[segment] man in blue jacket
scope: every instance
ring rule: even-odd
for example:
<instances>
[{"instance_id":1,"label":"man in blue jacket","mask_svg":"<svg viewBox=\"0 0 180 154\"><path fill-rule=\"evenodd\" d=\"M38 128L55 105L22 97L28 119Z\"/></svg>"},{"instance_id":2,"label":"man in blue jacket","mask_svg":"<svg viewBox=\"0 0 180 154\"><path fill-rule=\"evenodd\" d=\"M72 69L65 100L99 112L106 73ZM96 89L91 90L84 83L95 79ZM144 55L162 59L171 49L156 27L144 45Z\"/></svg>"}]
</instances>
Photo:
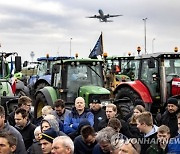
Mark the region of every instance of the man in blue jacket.
<instances>
[{"instance_id":1,"label":"man in blue jacket","mask_svg":"<svg viewBox=\"0 0 180 154\"><path fill-rule=\"evenodd\" d=\"M78 128L79 125L82 121L87 120L90 124L92 127L94 124L94 116L90 111L90 110L85 108L85 102L84 98L80 97L77 97L75 101L75 107L73 107L71 112L65 117L64 122L64 131L67 135L68 134L75 132Z\"/></svg>"}]
</instances>

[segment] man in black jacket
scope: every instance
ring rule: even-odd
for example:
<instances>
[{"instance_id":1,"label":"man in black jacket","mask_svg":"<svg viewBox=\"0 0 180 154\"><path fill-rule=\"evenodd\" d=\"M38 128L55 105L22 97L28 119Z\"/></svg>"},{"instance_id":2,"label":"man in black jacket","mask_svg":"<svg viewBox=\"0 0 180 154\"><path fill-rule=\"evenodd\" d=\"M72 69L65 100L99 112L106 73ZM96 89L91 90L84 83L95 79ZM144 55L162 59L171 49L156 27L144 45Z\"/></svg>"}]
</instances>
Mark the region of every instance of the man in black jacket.
<instances>
[{"instance_id":1,"label":"man in black jacket","mask_svg":"<svg viewBox=\"0 0 180 154\"><path fill-rule=\"evenodd\" d=\"M31 98L30 98L27 96L21 96L18 100L18 108L22 108L26 110L28 114L28 118L33 124L34 122L34 118L30 112L32 104L32 102ZM15 122L14 115L15 117L15 111L12 111L7 118L8 121L10 125L15 126L16 123Z\"/></svg>"},{"instance_id":2,"label":"man in black jacket","mask_svg":"<svg viewBox=\"0 0 180 154\"><path fill-rule=\"evenodd\" d=\"M16 124L15 127L21 134L23 138L25 144L26 150L32 145L34 137L34 131L36 127L36 126L31 123L28 119L28 115L25 109L20 108L16 110L15 113L15 120Z\"/></svg>"},{"instance_id":3,"label":"man in black jacket","mask_svg":"<svg viewBox=\"0 0 180 154\"><path fill-rule=\"evenodd\" d=\"M92 154L92 151L97 142L96 141L95 136L96 138L96 134L93 128L93 127L87 125L87 126L82 127L81 134L82 135L77 136L74 141L74 145L75 149L73 150L75 150L75 154Z\"/></svg>"},{"instance_id":4,"label":"man in black jacket","mask_svg":"<svg viewBox=\"0 0 180 154\"><path fill-rule=\"evenodd\" d=\"M167 111L165 111L161 118L161 125L163 124L169 127L170 129L170 131L171 137L175 137L177 135L178 129L177 116L176 116L179 111L178 100L175 98L170 97L167 101Z\"/></svg>"},{"instance_id":5,"label":"man in black jacket","mask_svg":"<svg viewBox=\"0 0 180 154\"><path fill-rule=\"evenodd\" d=\"M102 121L106 119L106 114L105 110L101 108L101 103L99 99L93 99L91 104L90 105L91 112L93 113L94 117L94 125L93 126L95 131L97 132L98 130L98 124Z\"/></svg>"}]
</instances>

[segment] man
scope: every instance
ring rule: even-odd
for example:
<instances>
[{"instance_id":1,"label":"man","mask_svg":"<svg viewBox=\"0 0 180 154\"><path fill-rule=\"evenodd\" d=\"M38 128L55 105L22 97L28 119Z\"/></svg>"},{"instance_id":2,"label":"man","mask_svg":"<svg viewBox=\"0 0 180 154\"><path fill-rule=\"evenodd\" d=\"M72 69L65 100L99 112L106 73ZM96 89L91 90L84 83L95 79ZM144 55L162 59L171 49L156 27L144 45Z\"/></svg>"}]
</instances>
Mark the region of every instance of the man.
<instances>
[{"instance_id":1,"label":"man","mask_svg":"<svg viewBox=\"0 0 180 154\"><path fill-rule=\"evenodd\" d=\"M55 117L64 123L64 119L71 111L65 108L65 104L64 100L60 99L57 99L54 103L54 109L56 110L51 113L54 115L55 115Z\"/></svg>"},{"instance_id":2,"label":"man","mask_svg":"<svg viewBox=\"0 0 180 154\"><path fill-rule=\"evenodd\" d=\"M106 113L104 109L102 109L100 100L98 99L93 99L91 105L90 103L91 112L93 113L94 117L94 126L93 126L95 131L97 132L98 130L98 123L102 122L101 121L106 119Z\"/></svg>"},{"instance_id":3,"label":"man","mask_svg":"<svg viewBox=\"0 0 180 154\"><path fill-rule=\"evenodd\" d=\"M56 137L53 141L52 150L52 154L74 154L74 146L73 141L69 138L71 137L65 136L60 136Z\"/></svg>"},{"instance_id":4,"label":"man","mask_svg":"<svg viewBox=\"0 0 180 154\"><path fill-rule=\"evenodd\" d=\"M104 128L97 133L96 139L98 143L99 144L96 144L94 148L93 147L93 151L92 154L110 154L110 152L112 149L111 140L112 142L112 137L116 135L118 133L111 127L108 127Z\"/></svg>"},{"instance_id":5,"label":"man","mask_svg":"<svg viewBox=\"0 0 180 154\"><path fill-rule=\"evenodd\" d=\"M11 134L7 132L1 132L0 135L0 153L3 154L14 154L16 149L16 145L17 145L15 136L14 136Z\"/></svg>"},{"instance_id":6,"label":"man","mask_svg":"<svg viewBox=\"0 0 180 154\"><path fill-rule=\"evenodd\" d=\"M180 114L179 112L177 116L178 124L178 135L175 137L171 139L170 139L168 147L168 153L180 153L180 148L179 144L180 138Z\"/></svg>"},{"instance_id":7,"label":"man","mask_svg":"<svg viewBox=\"0 0 180 154\"><path fill-rule=\"evenodd\" d=\"M64 124L64 132L67 134L73 133L73 132L77 131L78 127L81 122L82 121L87 120L90 124L92 127L94 123L94 116L90 111L90 110L85 108L85 102L84 98L80 97L77 97L75 101L75 107L71 109L73 110L66 116L68 117L65 117Z\"/></svg>"},{"instance_id":8,"label":"man","mask_svg":"<svg viewBox=\"0 0 180 154\"><path fill-rule=\"evenodd\" d=\"M114 118L116 117L117 113L117 108L115 104L108 104L106 107L106 119L102 120L98 125L98 131L101 130L101 129L106 127L108 123L109 119Z\"/></svg>"},{"instance_id":9,"label":"man","mask_svg":"<svg viewBox=\"0 0 180 154\"><path fill-rule=\"evenodd\" d=\"M144 133L144 137L142 139L143 143L142 141L141 148L141 154L145 154L147 149L148 149L151 143L155 142L157 137L157 132L158 128L155 124L154 126L153 123L152 114L149 112L144 112L140 114L137 117L136 121L137 125L137 129L138 128L140 132Z\"/></svg>"},{"instance_id":10,"label":"man","mask_svg":"<svg viewBox=\"0 0 180 154\"><path fill-rule=\"evenodd\" d=\"M140 154L141 148L141 146L136 142L136 138L135 140L133 139L128 139L130 140L125 140L123 144L122 144L120 140L120 144L122 145L120 145L118 150L116 152L114 149L113 154Z\"/></svg>"},{"instance_id":11,"label":"man","mask_svg":"<svg viewBox=\"0 0 180 154\"><path fill-rule=\"evenodd\" d=\"M147 149L146 153L149 154L166 154L167 152L167 148L168 142L170 138L170 130L166 125L162 125L158 128L157 137L158 142L155 143L150 145L151 146Z\"/></svg>"},{"instance_id":12,"label":"man","mask_svg":"<svg viewBox=\"0 0 180 154\"><path fill-rule=\"evenodd\" d=\"M18 108L22 108L26 110L27 111L29 120L33 123L34 121L34 119L30 112L32 104L32 100L27 96L21 96L18 100ZM15 117L15 111L14 111L10 113L7 119L10 125L15 126L16 123L15 122L14 115Z\"/></svg>"},{"instance_id":13,"label":"man","mask_svg":"<svg viewBox=\"0 0 180 154\"><path fill-rule=\"evenodd\" d=\"M177 121L177 117L176 115L179 111L178 100L175 98L170 97L167 101L167 111L165 111L161 118L161 122L160 123L169 127L170 129L171 137L175 137L177 134L178 128Z\"/></svg>"},{"instance_id":14,"label":"man","mask_svg":"<svg viewBox=\"0 0 180 154\"><path fill-rule=\"evenodd\" d=\"M18 108L15 112L15 123L16 123L15 127L21 134L23 138L25 144L26 150L32 145L34 137L34 131L36 127L36 126L31 123L28 119L28 114L26 110L22 108Z\"/></svg>"},{"instance_id":15,"label":"man","mask_svg":"<svg viewBox=\"0 0 180 154\"><path fill-rule=\"evenodd\" d=\"M125 121L118 117L117 108L118 107L114 104L109 104L107 105L106 106L106 119L101 121L98 125L98 130L102 130L101 129L106 127L107 126L110 119L113 118L118 118L120 120L121 124L122 128L121 126L121 129L118 131L128 137L131 136L132 136L129 130L128 126Z\"/></svg>"},{"instance_id":16,"label":"man","mask_svg":"<svg viewBox=\"0 0 180 154\"><path fill-rule=\"evenodd\" d=\"M17 145L15 154L26 154L26 151L23 139L20 133L13 127L7 123L5 123L5 112L4 107L0 105L0 131L4 132L8 132L15 136L17 140Z\"/></svg>"},{"instance_id":17,"label":"man","mask_svg":"<svg viewBox=\"0 0 180 154\"><path fill-rule=\"evenodd\" d=\"M97 144L96 139L96 134L94 129L92 128L94 127L89 126L85 126L83 127L82 127L81 131L81 135L77 136L74 141L74 145L75 149L73 150L75 150L75 154L92 154L92 151L95 145Z\"/></svg>"},{"instance_id":18,"label":"man","mask_svg":"<svg viewBox=\"0 0 180 154\"><path fill-rule=\"evenodd\" d=\"M51 128L47 130L42 133L41 136L40 141L41 147L43 154L51 154L53 140L58 136L56 132L53 128Z\"/></svg>"}]
</instances>

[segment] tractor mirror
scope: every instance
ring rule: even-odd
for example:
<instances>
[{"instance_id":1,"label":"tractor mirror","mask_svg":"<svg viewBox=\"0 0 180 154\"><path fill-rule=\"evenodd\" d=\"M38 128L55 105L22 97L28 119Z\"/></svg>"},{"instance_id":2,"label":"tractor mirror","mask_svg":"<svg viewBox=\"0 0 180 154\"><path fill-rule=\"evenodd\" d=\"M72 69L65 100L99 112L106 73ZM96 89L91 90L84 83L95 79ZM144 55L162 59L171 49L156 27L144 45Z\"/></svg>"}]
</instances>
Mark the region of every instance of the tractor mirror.
<instances>
[{"instance_id":1,"label":"tractor mirror","mask_svg":"<svg viewBox=\"0 0 180 154\"><path fill-rule=\"evenodd\" d=\"M148 67L151 68L155 68L155 61L153 57L149 59L148 62Z\"/></svg>"},{"instance_id":2,"label":"tractor mirror","mask_svg":"<svg viewBox=\"0 0 180 154\"><path fill-rule=\"evenodd\" d=\"M23 66L23 67L27 67L28 63L28 61L24 61Z\"/></svg>"},{"instance_id":3,"label":"tractor mirror","mask_svg":"<svg viewBox=\"0 0 180 154\"><path fill-rule=\"evenodd\" d=\"M59 73L60 69L60 65L56 64L54 64L52 68L52 73Z\"/></svg>"},{"instance_id":4,"label":"tractor mirror","mask_svg":"<svg viewBox=\"0 0 180 154\"><path fill-rule=\"evenodd\" d=\"M15 73L22 71L21 70L21 57L20 56L16 56L15 59Z\"/></svg>"}]
</instances>

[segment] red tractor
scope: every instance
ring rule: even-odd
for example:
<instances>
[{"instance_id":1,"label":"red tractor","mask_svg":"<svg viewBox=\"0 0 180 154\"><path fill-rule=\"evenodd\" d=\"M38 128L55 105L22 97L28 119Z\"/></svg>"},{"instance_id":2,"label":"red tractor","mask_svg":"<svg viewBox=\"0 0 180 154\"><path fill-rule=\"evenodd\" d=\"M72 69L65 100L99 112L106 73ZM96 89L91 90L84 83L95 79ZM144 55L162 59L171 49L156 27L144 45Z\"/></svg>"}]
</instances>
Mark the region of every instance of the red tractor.
<instances>
[{"instance_id":1,"label":"red tractor","mask_svg":"<svg viewBox=\"0 0 180 154\"><path fill-rule=\"evenodd\" d=\"M166 102L167 98L172 97L170 96L175 97L179 100L180 100L180 53L156 53L152 54L148 54L136 57L134 61L135 69L135 77L134 81L122 82L117 86L114 92L115 97L115 101L116 103L120 100L124 99L129 99L128 103L121 103L123 101L119 101L120 103L117 104L122 105L123 107L126 111L126 113L128 109L132 108L136 99L140 99L144 102L146 109L147 109L153 113L157 113L157 111L163 111L160 109L164 109Z\"/></svg>"}]
</instances>

